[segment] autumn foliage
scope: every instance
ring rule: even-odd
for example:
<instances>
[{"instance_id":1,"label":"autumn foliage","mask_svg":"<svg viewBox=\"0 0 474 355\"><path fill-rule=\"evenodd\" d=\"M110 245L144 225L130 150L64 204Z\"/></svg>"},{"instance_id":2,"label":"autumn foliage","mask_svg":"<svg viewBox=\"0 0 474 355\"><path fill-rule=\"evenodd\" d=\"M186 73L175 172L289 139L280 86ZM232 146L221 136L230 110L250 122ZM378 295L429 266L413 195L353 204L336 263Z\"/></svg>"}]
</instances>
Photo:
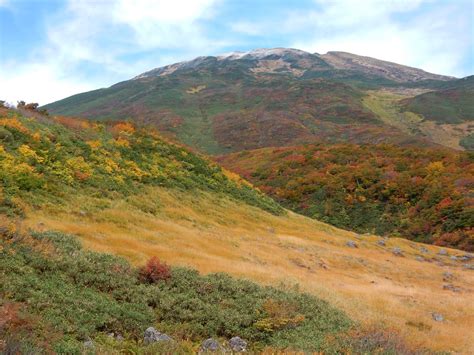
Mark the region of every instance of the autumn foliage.
<instances>
[{"instance_id":1,"label":"autumn foliage","mask_svg":"<svg viewBox=\"0 0 474 355\"><path fill-rule=\"evenodd\" d=\"M430 148L400 147L389 145L322 144L298 147L270 148L233 154L218 159L223 165L249 179L254 185L275 198L285 206L301 213L346 229L362 232L369 232L381 235L406 237L413 240L460 248L470 251L474 250L474 157L472 153Z\"/></svg>"},{"instance_id":2,"label":"autumn foliage","mask_svg":"<svg viewBox=\"0 0 474 355\"><path fill-rule=\"evenodd\" d=\"M152 256L147 262L147 263L138 270L140 280L147 283L156 283L160 281L165 281L171 278L171 271L170 267L166 264L162 262L156 256Z\"/></svg>"}]
</instances>

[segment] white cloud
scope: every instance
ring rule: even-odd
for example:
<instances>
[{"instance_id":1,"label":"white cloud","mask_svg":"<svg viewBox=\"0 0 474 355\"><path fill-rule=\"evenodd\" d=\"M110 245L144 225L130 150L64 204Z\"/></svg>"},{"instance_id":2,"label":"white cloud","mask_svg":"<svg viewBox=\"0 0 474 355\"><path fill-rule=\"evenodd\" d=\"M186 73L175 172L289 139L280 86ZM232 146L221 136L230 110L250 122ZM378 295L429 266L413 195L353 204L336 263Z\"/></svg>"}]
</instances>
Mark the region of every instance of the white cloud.
<instances>
[{"instance_id":1,"label":"white cloud","mask_svg":"<svg viewBox=\"0 0 474 355\"><path fill-rule=\"evenodd\" d=\"M459 8L447 2L440 7L435 7L425 11L418 16L401 21L395 15L406 14L416 10L424 3L431 2L427 0L404 0L390 1L368 0L363 1L347 0L315 0L316 4L323 9L311 11L305 14L295 13L290 16L285 24L286 31L306 28L314 34L312 38L294 41L291 46L313 52L324 53L331 50L344 51L364 55L421 68L435 73L459 76L470 74L462 71L462 60L472 48L470 42L470 23Z\"/></svg>"},{"instance_id":2,"label":"white cloud","mask_svg":"<svg viewBox=\"0 0 474 355\"><path fill-rule=\"evenodd\" d=\"M69 0L65 8L51 17L48 22L46 42L41 44L41 48L32 51L30 59L23 57L20 63L3 63L0 72L2 83L0 90L0 98L13 102L18 100L33 101L43 104L63 98L69 95L129 78L149 69L169 63L163 60L177 60L187 59L218 48L225 43L209 40L203 32L200 22L214 16L213 9L219 0L125 0L81 1ZM139 59L131 61L121 57L154 50L178 48L181 53L173 55L165 54L155 58ZM104 69L92 81L85 76L78 74L83 65L99 67Z\"/></svg>"}]
</instances>

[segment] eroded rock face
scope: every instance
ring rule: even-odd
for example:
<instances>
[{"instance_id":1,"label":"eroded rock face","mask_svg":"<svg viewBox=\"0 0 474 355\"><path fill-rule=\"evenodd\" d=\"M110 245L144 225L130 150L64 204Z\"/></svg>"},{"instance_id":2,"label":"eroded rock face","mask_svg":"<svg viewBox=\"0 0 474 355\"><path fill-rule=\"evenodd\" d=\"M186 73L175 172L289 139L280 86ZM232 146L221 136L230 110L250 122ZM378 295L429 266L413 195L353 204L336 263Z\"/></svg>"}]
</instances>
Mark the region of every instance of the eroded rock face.
<instances>
[{"instance_id":1,"label":"eroded rock face","mask_svg":"<svg viewBox=\"0 0 474 355\"><path fill-rule=\"evenodd\" d=\"M229 345L232 351L235 352L246 352L247 348L247 342L241 338L237 336L235 336L229 340Z\"/></svg>"},{"instance_id":2,"label":"eroded rock face","mask_svg":"<svg viewBox=\"0 0 474 355\"><path fill-rule=\"evenodd\" d=\"M147 328L144 334L144 343L147 344L163 341L172 341L172 338L165 334L158 331L153 327L148 327L150 328Z\"/></svg>"}]
</instances>

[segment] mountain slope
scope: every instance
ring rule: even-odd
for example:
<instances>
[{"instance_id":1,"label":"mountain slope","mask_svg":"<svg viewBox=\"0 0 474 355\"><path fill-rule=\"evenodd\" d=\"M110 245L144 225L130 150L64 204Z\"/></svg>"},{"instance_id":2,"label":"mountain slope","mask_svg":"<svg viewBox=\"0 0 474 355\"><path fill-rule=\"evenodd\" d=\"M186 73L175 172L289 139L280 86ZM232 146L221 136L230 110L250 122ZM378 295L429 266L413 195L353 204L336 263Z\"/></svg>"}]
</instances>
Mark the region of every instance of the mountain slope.
<instances>
[{"instance_id":1,"label":"mountain slope","mask_svg":"<svg viewBox=\"0 0 474 355\"><path fill-rule=\"evenodd\" d=\"M218 154L270 146L284 146L316 141L365 143L370 142L389 142L405 145L436 145L430 142L431 136L416 130L406 131L395 125L390 125L364 104L363 100L367 95L366 90L417 88L430 91L454 78L425 73L420 70L373 59L341 53L313 54L293 49L276 48L258 50L215 57L199 57L193 60L158 68L107 88L76 95L45 106L52 114L63 114L104 120L111 119L130 119L136 122L154 125L163 133L187 145L212 154Z\"/></svg>"},{"instance_id":2,"label":"mountain slope","mask_svg":"<svg viewBox=\"0 0 474 355\"><path fill-rule=\"evenodd\" d=\"M76 234L86 249L121 255L136 265L141 265L152 255L174 265L192 267L202 272L225 272L264 284L306 291L343 310L362 326L372 325L380 329L380 324L397 331L415 348L471 353L474 345L465 332L473 327L472 289L474 285L473 272L463 265L472 265L469 254L453 261L450 256L465 255L456 250L448 249L440 254L440 248L394 238L381 245L379 237L348 232L290 212L268 213L276 206L255 191L246 193L239 178L226 179L220 170L181 148L168 144L152 132L132 131L133 126L121 123L104 126L66 118L23 117L2 111L1 155L2 213L11 216L1 223L2 236L14 234L15 238L2 241L2 253L18 248L16 257L1 258L2 267L24 272L14 272L15 283L2 283L2 287L18 287L17 279L34 280L37 272L50 276L59 260L46 261L37 253L55 254L50 244L32 243L29 256L24 254L20 229L40 231L46 240L50 230ZM77 261L65 258L57 278L65 277L76 270L69 267L76 262L89 271L77 274L76 283L93 276L87 287L87 305L113 304L113 300L95 294L93 281L102 274L91 271L89 261L76 253ZM43 296L56 290L49 281L32 290L22 288L25 295L32 291L39 303L25 303L25 307L39 306L54 311L49 302L57 298ZM448 271L454 287L460 287L460 293L443 288L443 275ZM155 170L145 169L149 156L161 159ZM190 328L170 328L177 337L189 335ZM121 278L117 281L111 274L101 285L130 282ZM137 166L127 164L124 158L133 151ZM103 256L93 260L96 268L103 267L102 261L111 260ZM446 321L433 321L432 312L443 314ZM100 326L101 318L92 320L103 333L111 328ZM206 292L214 284L209 282L198 292ZM352 348L353 352L374 351L366 348ZM400 248L403 257L393 254L394 248ZM121 313L120 308L112 308L112 316ZM132 328L138 333L145 322ZM356 242L357 248L347 246L348 241ZM363 337L358 342L363 346L369 341ZM377 348L389 345L375 342ZM306 343L316 338L304 337ZM84 303L75 303L75 307L82 307ZM142 288L141 297L148 295ZM83 159L69 160L80 155ZM218 287L232 284L228 281ZM221 305L229 310L230 304Z\"/></svg>"},{"instance_id":3,"label":"mountain slope","mask_svg":"<svg viewBox=\"0 0 474 355\"><path fill-rule=\"evenodd\" d=\"M242 175L285 206L297 212L340 227L363 233L370 232L380 235L405 237L409 239L474 251L474 236L472 228L474 224L474 212L471 199L474 189L474 162L472 154L443 149L433 149L379 145L366 145L360 146L345 144L328 146L322 144L296 147L269 148L226 155L216 159L224 166Z\"/></svg>"},{"instance_id":4,"label":"mountain slope","mask_svg":"<svg viewBox=\"0 0 474 355\"><path fill-rule=\"evenodd\" d=\"M467 122L473 123L474 119L474 76L470 76L450 83L440 90L426 93L404 100L404 110L411 111L420 114L427 120L434 121L439 124L461 124Z\"/></svg>"},{"instance_id":5,"label":"mountain slope","mask_svg":"<svg viewBox=\"0 0 474 355\"><path fill-rule=\"evenodd\" d=\"M429 73L420 69L410 67L386 61L384 61L364 56L360 56L345 52L330 51L320 57L336 69L349 69L373 75L377 75L387 79L402 83L413 82L417 82L425 80L430 80L449 81L455 78L451 77Z\"/></svg>"}]
</instances>

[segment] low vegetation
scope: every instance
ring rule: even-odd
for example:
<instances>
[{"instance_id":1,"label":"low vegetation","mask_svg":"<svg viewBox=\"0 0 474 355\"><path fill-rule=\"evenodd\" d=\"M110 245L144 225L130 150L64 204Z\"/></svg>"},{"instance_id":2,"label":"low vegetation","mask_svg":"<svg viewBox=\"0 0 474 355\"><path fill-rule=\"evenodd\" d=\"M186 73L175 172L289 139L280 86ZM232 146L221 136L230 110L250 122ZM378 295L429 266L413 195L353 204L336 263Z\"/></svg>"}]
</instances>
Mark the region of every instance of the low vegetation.
<instances>
[{"instance_id":1,"label":"low vegetation","mask_svg":"<svg viewBox=\"0 0 474 355\"><path fill-rule=\"evenodd\" d=\"M178 146L165 141L153 130L137 128L126 122L118 122L108 125L63 117L51 118L42 115L29 118L14 111L3 109L0 113L0 210L11 215L21 213L21 201L36 206L47 204L61 204L73 193L81 192L92 197L104 197L117 198L132 195L147 186L161 186L184 190L198 189L215 192L277 214L284 212L279 205L241 180L227 173L215 164Z\"/></svg>"},{"instance_id":2,"label":"low vegetation","mask_svg":"<svg viewBox=\"0 0 474 355\"><path fill-rule=\"evenodd\" d=\"M322 350L337 346L329 343L328 335L335 335L350 330L352 323L344 314L331 307L327 303L309 295L267 287L262 287L248 281L238 280L222 274L199 275L196 271L183 268L171 268L165 278L153 278L153 283L141 278L143 271L136 270L123 259L109 255L85 251L73 237L60 233L48 232L23 235L3 230L0 242L0 274L2 278L0 289L0 311L3 316L0 326L0 338L7 339L0 347L15 347L21 352L52 351L62 353L81 353L84 349L83 341L92 339L100 349L146 352L146 348L142 341L144 330L151 325L177 339L175 351L190 352L197 349L201 340L211 337L226 339L238 335L250 342L253 350L261 350L266 347L281 349ZM121 342L106 337L109 333L119 334L125 339Z\"/></svg>"},{"instance_id":3,"label":"low vegetation","mask_svg":"<svg viewBox=\"0 0 474 355\"><path fill-rule=\"evenodd\" d=\"M292 210L343 228L363 233L367 232L387 236L399 236L418 241L474 251L473 218L474 214L472 196L474 189L474 157L472 153L455 152L443 149L402 148L390 145L344 145L314 145L285 148L272 148L232 154L218 159L224 165L247 178L262 190Z\"/></svg>"}]
</instances>

